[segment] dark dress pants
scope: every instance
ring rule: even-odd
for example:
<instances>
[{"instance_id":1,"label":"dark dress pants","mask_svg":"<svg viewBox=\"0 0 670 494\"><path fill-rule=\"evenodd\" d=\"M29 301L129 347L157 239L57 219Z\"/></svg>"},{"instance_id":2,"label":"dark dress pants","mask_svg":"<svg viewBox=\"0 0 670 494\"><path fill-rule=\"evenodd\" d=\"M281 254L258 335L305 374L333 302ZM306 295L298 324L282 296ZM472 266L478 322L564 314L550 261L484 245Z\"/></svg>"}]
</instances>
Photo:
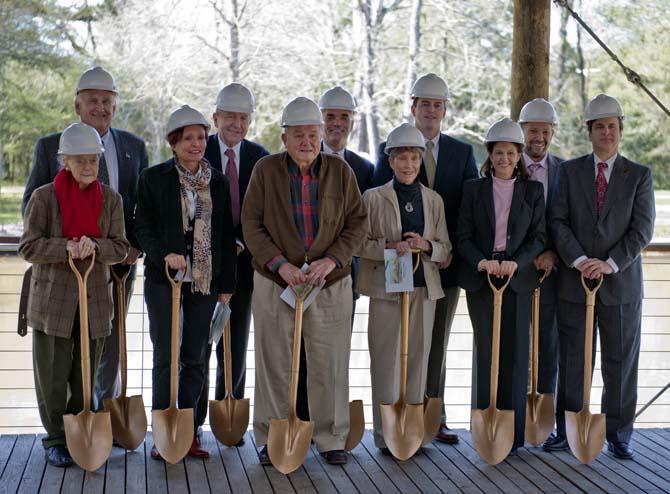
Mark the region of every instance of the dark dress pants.
<instances>
[{"instance_id":1,"label":"dark dress pants","mask_svg":"<svg viewBox=\"0 0 670 494\"><path fill-rule=\"evenodd\" d=\"M556 292L541 289L539 324L538 379L537 387L540 394L552 393L556 393L557 378L558 370L558 333L556 316L557 308Z\"/></svg>"}]
</instances>

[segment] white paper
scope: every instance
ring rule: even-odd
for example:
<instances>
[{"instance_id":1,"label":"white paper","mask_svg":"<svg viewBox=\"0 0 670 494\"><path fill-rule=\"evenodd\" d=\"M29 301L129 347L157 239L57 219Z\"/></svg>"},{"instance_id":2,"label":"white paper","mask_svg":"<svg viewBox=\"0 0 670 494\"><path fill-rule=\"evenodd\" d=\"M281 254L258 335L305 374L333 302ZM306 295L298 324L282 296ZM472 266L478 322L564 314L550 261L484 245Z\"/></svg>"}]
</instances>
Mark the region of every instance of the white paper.
<instances>
[{"instance_id":1,"label":"white paper","mask_svg":"<svg viewBox=\"0 0 670 494\"><path fill-rule=\"evenodd\" d=\"M385 281L385 288L387 293L406 292L412 292L414 288L413 283L413 261L411 251L402 256L398 256L395 249L384 249Z\"/></svg>"},{"instance_id":2,"label":"white paper","mask_svg":"<svg viewBox=\"0 0 670 494\"><path fill-rule=\"evenodd\" d=\"M299 293L305 293L306 295L303 301L303 313L314 300L325 284L325 279L321 286L314 286L307 284L298 285L292 289L289 285L281 294L280 298L295 309L296 298L294 290ZM306 272L309 266L306 262L301 268L302 273Z\"/></svg>"},{"instance_id":3,"label":"white paper","mask_svg":"<svg viewBox=\"0 0 670 494\"><path fill-rule=\"evenodd\" d=\"M209 341L209 345L217 345L222 335L231 314L231 308L226 304L218 302L217 303L210 326Z\"/></svg>"}]
</instances>

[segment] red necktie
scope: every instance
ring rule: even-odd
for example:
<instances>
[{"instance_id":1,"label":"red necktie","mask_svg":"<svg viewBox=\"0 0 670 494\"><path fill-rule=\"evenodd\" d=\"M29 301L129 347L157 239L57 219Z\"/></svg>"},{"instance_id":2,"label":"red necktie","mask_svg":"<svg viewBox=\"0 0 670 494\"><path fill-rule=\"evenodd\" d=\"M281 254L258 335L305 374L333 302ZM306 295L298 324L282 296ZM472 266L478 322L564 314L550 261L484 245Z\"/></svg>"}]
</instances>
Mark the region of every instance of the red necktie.
<instances>
[{"instance_id":1,"label":"red necktie","mask_svg":"<svg viewBox=\"0 0 670 494\"><path fill-rule=\"evenodd\" d=\"M600 162L597 166L598 170L596 181L596 200L597 212L599 216L601 214L604 203L608 185L605 175L605 171L608 167L608 164L604 162Z\"/></svg>"},{"instance_id":2,"label":"red necktie","mask_svg":"<svg viewBox=\"0 0 670 494\"><path fill-rule=\"evenodd\" d=\"M236 227L239 224L240 218L240 208L239 185L238 174L235 159L235 152L229 148L224 153L228 159L225 174L230 183L230 189L232 212L233 222Z\"/></svg>"}]
</instances>

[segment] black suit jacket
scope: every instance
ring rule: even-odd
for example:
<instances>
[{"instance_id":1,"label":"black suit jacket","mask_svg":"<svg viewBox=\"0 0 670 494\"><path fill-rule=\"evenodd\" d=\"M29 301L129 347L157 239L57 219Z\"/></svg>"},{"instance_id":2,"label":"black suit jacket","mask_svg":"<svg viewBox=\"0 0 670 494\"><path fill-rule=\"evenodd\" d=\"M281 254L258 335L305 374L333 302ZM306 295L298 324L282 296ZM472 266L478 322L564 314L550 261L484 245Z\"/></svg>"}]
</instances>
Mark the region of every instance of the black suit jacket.
<instances>
[{"instance_id":1,"label":"black suit jacket","mask_svg":"<svg viewBox=\"0 0 670 494\"><path fill-rule=\"evenodd\" d=\"M593 155L589 154L566 162L561 167L556 196L551 204L550 215L550 229L559 255L562 261L559 267L559 298L576 303L583 303L585 299L578 270L570 267L573 262L581 256L606 260L611 257L619 268L618 272L606 276L596 296L605 305L629 304L643 299L641 251L652 239L655 216L655 209L652 176L649 168L631 161L619 154L614 162L602 211L599 216L596 211L595 163Z\"/></svg>"},{"instance_id":2,"label":"black suit jacket","mask_svg":"<svg viewBox=\"0 0 670 494\"><path fill-rule=\"evenodd\" d=\"M164 259L170 252L183 255L187 253L183 226L178 173L173 158L163 163L146 169L140 175L136 214L135 232L142 249L146 254L144 275L153 282L168 284L164 268ZM210 190L213 207L211 222L211 242L212 272L211 293L234 293L236 286L236 255L235 232L233 224L228 180L218 170L212 169Z\"/></svg>"},{"instance_id":3,"label":"black suit jacket","mask_svg":"<svg viewBox=\"0 0 670 494\"><path fill-rule=\"evenodd\" d=\"M516 292L529 292L538 285L538 279L533 262L536 256L543 251L547 240L543 185L537 182L517 179L515 183L512 201L508 218L506 252L507 257L517 263L518 269L509 286ZM466 181L458 222L458 245L464 262L460 265L460 281L463 288L468 291L478 291L486 282L486 274L477 270L478 263L483 259L492 259L495 233L495 213L493 195L493 180L489 177Z\"/></svg>"},{"instance_id":4,"label":"black suit jacket","mask_svg":"<svg viewBox=\"0 0 670 494\"><path fill-rule=\"evenodd\" d=\"M262 146L249 140L243 139L240 148L239 180L240 211L242 207L244 198L254 166L259 159L269 154L267 150ZM253 288L253 269L251 265L251 255L244 241L241 221L235 229L236 236L245 246L245 250L238 255L237 278L237 290L242 291L251 292ZM213 168L224 174L225 172L221 158L221 150L217 134L209 136L205 153L205 158L209 161Z\"/></svg>"},{"instance_id":5,"label":"black suit jacket","mask_svg":"<svg viewBox=\"0 0 670 494\"><path fill-rule=\"evenodd\" d=\"M145 144L142 139L126 131L110 128L115 144L118 162L119 192L123 200L125 227L126 237L133 247L140 248L134 234L134 214L137 197L137 185L140 174L148 165L148 158ZM60 168L57 158L60 137L61 133L56 133L41 138L37 141L34 154L32 168L24 192L22 204L22 215L34 190L53 181Z\"/></svg>"},{"instance_id":6,"label":"black suit jacket","mask_svg":"<svg viewBox=\"0 0 670 494\"><path fill-rule=\"evenodd\" d=\"M438 160L436 166L435 184L434 189L443 199L445 208L445 214L449 236L454 249L452 250L453 258L449 268L440 271L442 287L458 286L460 255L456 242L459 208L462 197L463 183L478 176L473 149L471 145L441 133L439 140ZM383 185L393 178L393 172L389 165L388 156L384 153L385 141L379 147L377 154L378 157L373 180L374 187ZM422 184L428 186L427 176L422 162L419 174L419 178Z\"/></svg>"},{"instance_id":7,"label":"black suit jacket","mask_svg":"<svg viewBox=\"0 0 670 494\"><path fill-rule=\"evenodd\" d=\"M344 159L349 165L354 172L359 190L361 195L367 190L372 187L375 166L371 162L361 156L350 150L345 148L344 153ZM323 142L321 145L321 151L324 151Z\"/></svg>"}]
</instances>

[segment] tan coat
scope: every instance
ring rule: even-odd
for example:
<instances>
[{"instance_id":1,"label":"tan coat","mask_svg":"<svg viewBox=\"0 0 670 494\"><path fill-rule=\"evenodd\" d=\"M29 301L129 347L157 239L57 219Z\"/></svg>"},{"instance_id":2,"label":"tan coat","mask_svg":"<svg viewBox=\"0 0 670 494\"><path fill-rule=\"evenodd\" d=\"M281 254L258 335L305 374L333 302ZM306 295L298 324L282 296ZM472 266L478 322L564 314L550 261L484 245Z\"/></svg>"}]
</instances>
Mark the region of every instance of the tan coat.
<instances>
[{"instance_id":1,"label":"tan coat","mask_svg":"<svg viewBox=\"0 0 670 494\"><path fill-rule=\"evenodd\" d=\"M49 335L70 338L75 315L78 305L78 287L76 278L69 265L66 247L67 239L63 237L59 207L53 184L47 184L34 191L25 211L24 220L25 229L19 244L19 255L33 265L27 315L28 325ZM89 328L91 338L99 338L109 335L113 313L112 284L108 266L122 261L128 253L129 244L125 237L123 209L121 196L103 184L103 206L98 222L103 237L94 239L97 245L96 262L87 282L88 294ZM87 260L76 262L81 271L87 266Z\"/></svg>"},{"instance_id":2,"label":"tan coat","mask_svg":"<svg viewBox=\"0 0 670 494\"><path fill-rule=\"evenodd\" d=\"M366 239L357 253L361 260L356 289L359 293L375 298L391 300L399 297L399 293L387 293L385 289L384 249L387 242L402 241L402 229L400 211L396 193L391 181L382 186L367 190L363 196L363 200L368 210L369 222L370 226ZM423 238L431 242L432 248L432 255L422 254L423 269L429 300L435 300L444 296L437 263L447 260L452 248L447 231L443 201L435 191L421 185L421 190L425 224Z\"/></svg>"}]
</instances>

